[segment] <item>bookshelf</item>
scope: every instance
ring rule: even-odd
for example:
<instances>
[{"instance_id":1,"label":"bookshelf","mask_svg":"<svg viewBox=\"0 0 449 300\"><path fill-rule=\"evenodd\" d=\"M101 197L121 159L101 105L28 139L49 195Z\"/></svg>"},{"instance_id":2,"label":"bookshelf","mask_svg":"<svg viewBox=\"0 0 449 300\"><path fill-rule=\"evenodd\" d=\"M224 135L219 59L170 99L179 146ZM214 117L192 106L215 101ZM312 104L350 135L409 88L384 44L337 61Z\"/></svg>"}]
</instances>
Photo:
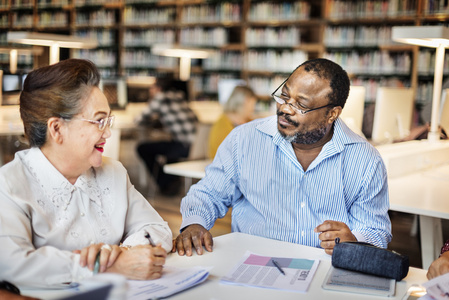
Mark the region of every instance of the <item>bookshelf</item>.
<instances>
[{"instance_id":1,"label":"bookshelf","mask_svg":"<svg viewBox=\"0 0 449 300\"><path fill-rule=\"evenodd\" d=\"M99 67L104 77L146 75L154 76L179 73L178 58L156 56L150 52L154 44L171 44L188 47L207 48L213 54L206 60L192 60L191 80L195 90L197 99L217 99L218 80L223 79L240 78L245 80L254 88L260 99L269 99L269 95L300 62L310 58L327 57L341 64L348 71L353 85L364 85L367 89L367 102L373 102L378 86L394 86L399 85L415 87L416 102L424 106L431 97L434 53L426 49L391 43L391 27L399 25L427 25L446 24L449 20L449 8L446 0L301 0L232 0L222 1L200 0L0 0L0 43L4 43L4 36L7 30L23 30L72 34L98 38L99 48L91 50L71 50L69 56L92 59Z\"/></svg>"}]
</instances>

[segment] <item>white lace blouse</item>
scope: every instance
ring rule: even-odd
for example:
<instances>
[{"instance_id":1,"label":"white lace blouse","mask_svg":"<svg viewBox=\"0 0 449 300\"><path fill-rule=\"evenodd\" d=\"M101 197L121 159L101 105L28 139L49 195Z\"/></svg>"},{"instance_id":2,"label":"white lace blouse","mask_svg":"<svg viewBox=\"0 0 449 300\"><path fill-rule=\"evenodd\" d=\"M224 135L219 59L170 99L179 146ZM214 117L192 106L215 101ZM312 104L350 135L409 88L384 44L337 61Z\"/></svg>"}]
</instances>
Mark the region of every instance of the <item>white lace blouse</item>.
<instances>
[{"instance_id":1,"label":"white lace blouse","mask_svg":"<svg viewBox=\"0 0 449 300\"><path fill-rule=\"evenodd\" d=\"M93 274L88 269L79 267L79 254L73 254L72 250L80 249L94 243L118 244L122 242L129 245L148 244L148 240L144 236L146 232L150 233L155 243L161 243L165 250L170 251L172 246L172 233L167 224L130 182L125 168L118 162L104 156L102 167L92 168L80 176L73 186L48 160L38 147L16 153L14 160L0 169L0 279L13 282L21 286L42 287L55 287L78 281Z\"/></svg>"}]
</instances>

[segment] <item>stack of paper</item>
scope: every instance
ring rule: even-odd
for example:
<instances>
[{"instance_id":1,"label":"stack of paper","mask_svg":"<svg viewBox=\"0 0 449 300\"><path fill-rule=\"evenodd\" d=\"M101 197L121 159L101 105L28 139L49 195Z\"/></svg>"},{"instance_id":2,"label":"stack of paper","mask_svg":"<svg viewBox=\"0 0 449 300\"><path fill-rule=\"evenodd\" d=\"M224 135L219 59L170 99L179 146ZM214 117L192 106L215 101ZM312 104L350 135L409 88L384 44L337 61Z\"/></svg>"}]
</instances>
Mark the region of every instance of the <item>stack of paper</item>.
<instances>
[{"instance_id":1,"label":"stack of paper","mask_svg":"<svg viewBox=\"0 0 449 300\"><path fill-rule=\"evenodd\" d=\"M210 268L196 267L184 269L165 265L163 273L161 278L154 280L144 281L130 280L128 281L129 289L127 295L127 300L143 300L160 298L164 298L187 289L200 283L206 280L209 274Z\"/></svg>"}]
</instances>

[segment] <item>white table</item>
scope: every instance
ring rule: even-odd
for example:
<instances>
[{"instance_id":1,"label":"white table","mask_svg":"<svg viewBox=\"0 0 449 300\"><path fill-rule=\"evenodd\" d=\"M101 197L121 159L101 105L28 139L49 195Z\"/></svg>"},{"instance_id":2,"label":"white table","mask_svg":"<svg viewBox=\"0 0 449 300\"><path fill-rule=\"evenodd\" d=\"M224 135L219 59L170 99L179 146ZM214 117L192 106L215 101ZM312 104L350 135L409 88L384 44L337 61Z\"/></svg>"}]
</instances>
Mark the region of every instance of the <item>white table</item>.
<instances>
[{"instance_id":1,"label":"white table","mask_svg":"<svg viewBox=\"0 0 449 300\"><path fill-rule=\"evenodd\" d=\"M232 233L214 238L214 252L206 252L202 257L195 254L191 257L181 256L177 254L170 254L167 260L167 265L173 265L178 267L209 266L213 267L207 280L202 284L169 298L171 299L213 299L218 300L257 299L261 300L266 299L327 299L346 300L373 299L380 300L379 296L374 296L324 290L320 288L331 265L330 257L321 249L263 238L240 233ZM298 293L251 287L235 286L220 284L219 280L233 268L248 250L254 253L262 255L314 259L320 259L319 266L307 293ZM396 284L396 292L395 297L387 299L401 299L410 285L426 282L426 270L410 268L408 276ZM22 290L22 294L49 299L55 299L61 295L62 291L48 291Z\"/></svg>"},{"instance_id":2,"label":"white table","mask_svg":"<svg viewBox=\"0 0 449 300\"><path fill-rule=\"evenodd\" d=\"M441 219L449 219L449 165L444 165L433 169L414 173L405 176L389 179L390 210L418 215L420 223L421 250L422 256L423 268L427 269L433 260L437 258L444 242L442 232Z\"/></svg>"},{"instance_id":3,"label":"white table","mask_svg":"<svg viewBox=\"0 0 449 300\"><path fill-rule=\"evenodd\" d=\"M203 160L194 160L168 164L164 165L163 169L166 174L169 174L184 177L185 179L185 193L187 193L189 188L192 184L192 179L202 179L205 175L205 170L206 166L210 164L213 160L207 159Z\"/></svg>"}]
</instances>

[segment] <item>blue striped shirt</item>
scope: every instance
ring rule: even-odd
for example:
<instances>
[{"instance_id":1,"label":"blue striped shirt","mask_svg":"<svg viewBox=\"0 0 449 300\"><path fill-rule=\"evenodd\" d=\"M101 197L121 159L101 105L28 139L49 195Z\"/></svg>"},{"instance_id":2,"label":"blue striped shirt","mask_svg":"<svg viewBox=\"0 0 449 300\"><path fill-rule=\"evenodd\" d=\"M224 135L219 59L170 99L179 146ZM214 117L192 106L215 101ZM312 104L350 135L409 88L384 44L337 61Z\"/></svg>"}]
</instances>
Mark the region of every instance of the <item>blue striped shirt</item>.
<instances>
[{"instance_id":1,"label":"blue striped shirt","mask_svg":"<svg viewBox=\"0 0 449 300\"><path fill-rule=\"evenodd\" d=\"M292 145L281 136L277 129L277 115L245 124L234 129L220 146L214 160L206 169L206 176L191 188L180 204L183 218L181 229L191 224L200 224L209 230L213 226L216 219L224 217L230 207L232 207L232 230L274 239L318 247L321 242L313 229L327 219L346 223L359 241L364 241L385 248L391 239L391 225L388 213L389 205L386 169L380 155L375 148L364 139L354 133L339 119L334 123L334 131L332 139L324 145L320 153L305 171L297 160Z\"/></svg>"}]
</instances>

